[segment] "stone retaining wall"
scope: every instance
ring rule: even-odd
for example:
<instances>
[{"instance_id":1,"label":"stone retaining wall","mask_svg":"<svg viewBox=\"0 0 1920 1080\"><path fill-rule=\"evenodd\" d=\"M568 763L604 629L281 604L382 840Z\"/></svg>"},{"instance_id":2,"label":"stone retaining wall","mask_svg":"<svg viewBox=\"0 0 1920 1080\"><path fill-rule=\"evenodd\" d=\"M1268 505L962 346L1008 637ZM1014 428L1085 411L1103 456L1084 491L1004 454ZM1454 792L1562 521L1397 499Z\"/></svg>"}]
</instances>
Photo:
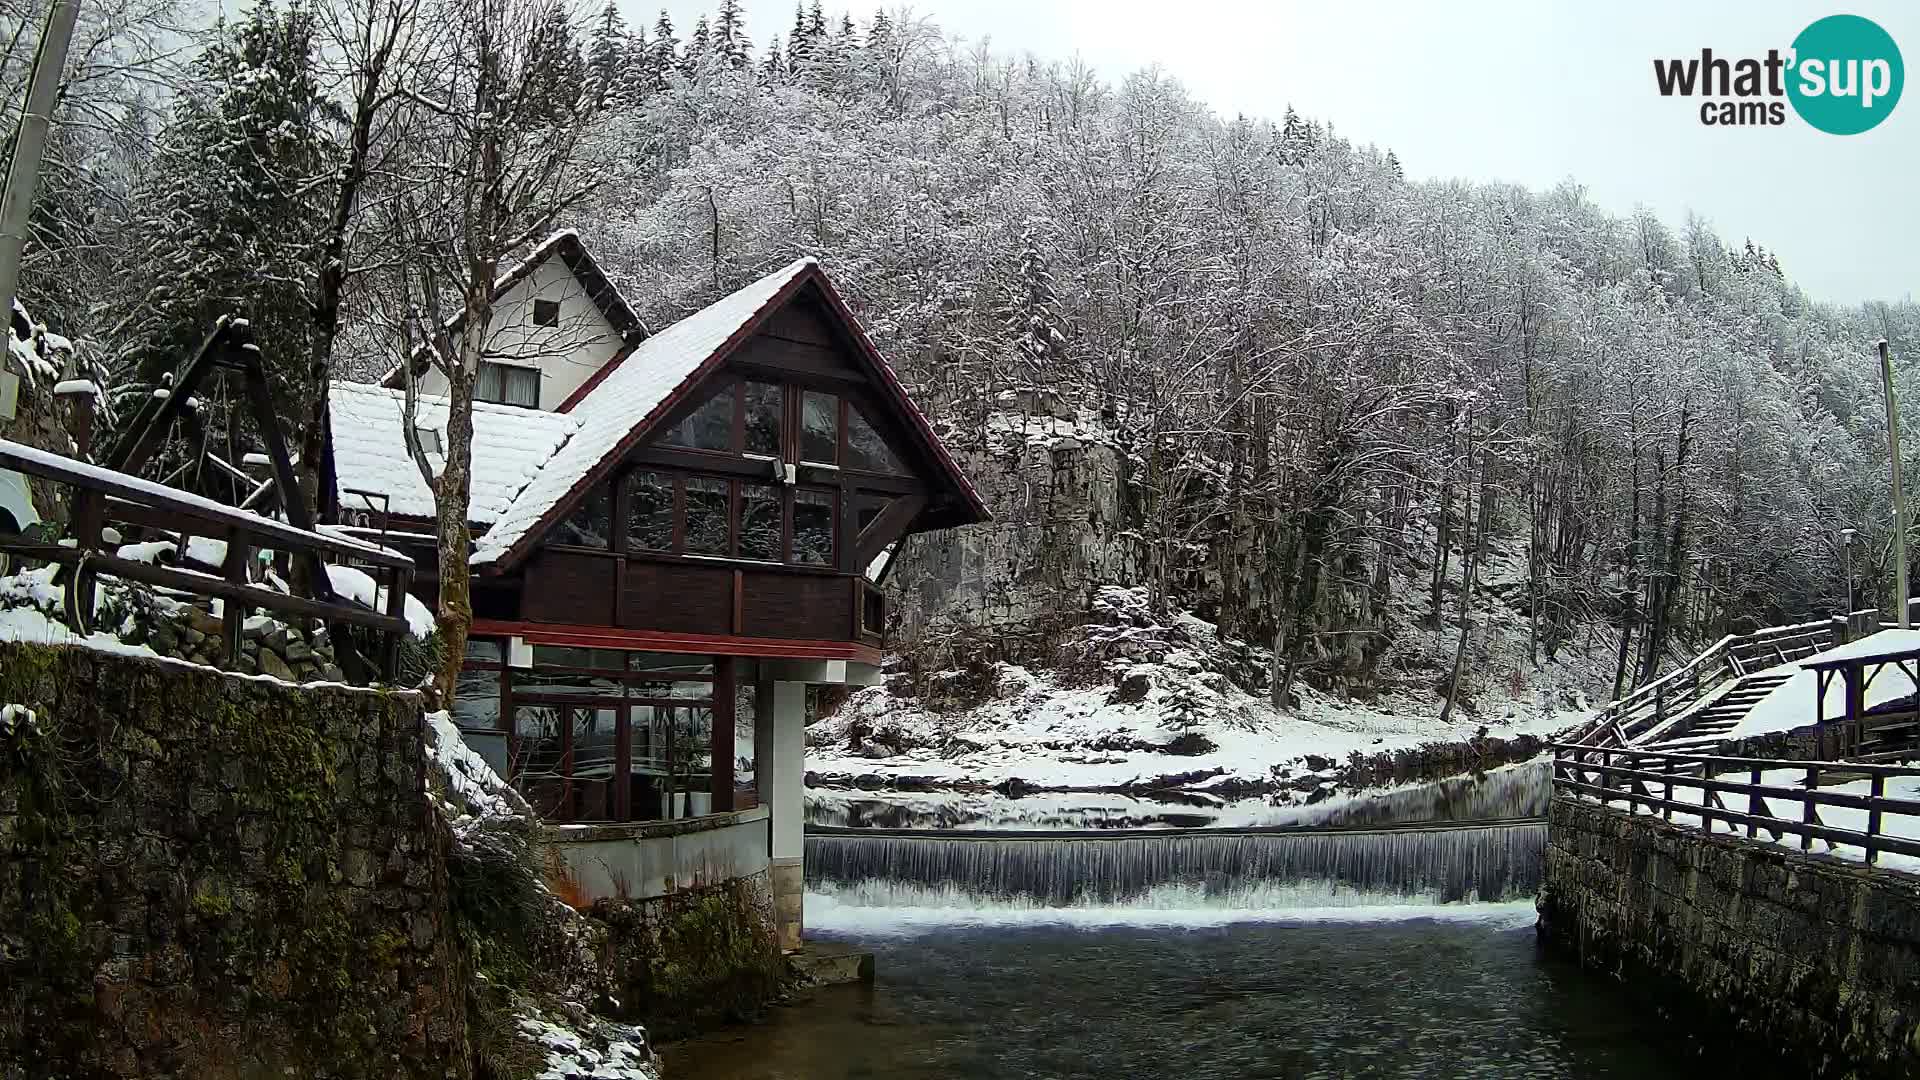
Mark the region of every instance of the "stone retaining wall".
<instances>
[{"instance_id":1,"label":"stone retaining wall","mask_svg":"<svg viewBox=\"0 0 1920 1080\"><path fill-rule=\"evenodd\" d=\"M463 1078L468 1075L465 953L452 930L448 882L449 834L427 800L421 705L417 695L324 687L300 688L171 663L74 648L0 642L0 1078L266 1077Z\"/></svg>"},{"instance_id":2,"label":"stone retaining wall","mask_svg":"<svg viewBox=\"0 0 1920 1080\"><path fill-rule=\"evenodd\" d=\"M1920 1075L1920 878L1760 842L1720 836L1559 796L1553 800L1545 886L1538 902L1542 943L1622 981L1634 992L1692 1023L1737 1034L1740 1042L1782 1055L1808 1077L1892 1078Z\"/></svg>"}]
</instances>

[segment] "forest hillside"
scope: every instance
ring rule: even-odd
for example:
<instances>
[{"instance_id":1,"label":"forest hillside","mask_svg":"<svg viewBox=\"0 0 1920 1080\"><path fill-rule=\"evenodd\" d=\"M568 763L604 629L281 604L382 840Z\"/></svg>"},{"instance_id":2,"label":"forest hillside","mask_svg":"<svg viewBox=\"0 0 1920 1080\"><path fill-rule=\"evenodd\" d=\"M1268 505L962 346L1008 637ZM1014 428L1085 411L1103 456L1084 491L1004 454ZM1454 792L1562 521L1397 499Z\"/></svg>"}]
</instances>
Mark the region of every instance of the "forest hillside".
<instances>
[{"instance_id":1,"label":"forest hillside","mask_svg":"<svg viewBox=\"0 0 1920 1080\"><path fill-rule=\"evenodd\" d=\"M1910 304L1813 303L1760 237L1720 237L1708 222L1602 209L1572 179L1548 191L1417 177L1388 147L1354 144L1331 117L1221 117L1159 70L1108 81L1081 65L953 39L931 20L889 10L858 18L803 4L789 26L750 26L728 0L693 26L629 22L618 9L541 14L523 43L513 124L530 145L563 133L577 149L550 218L577 229L649 326L657 328L800 254L816 254L988 497L996 522L910 545L895 568L899 691L972 677L977 700L1012 669L1073 685L1121 685L1128 664L1184 650L1237 693L1289 712L1341 705L1495 719L1515 700L1544 716L1604 700L1724 632L1840 610L1851 590L1868 607L1890 591L1891 506L1876 341L1891 340L1907 423L1919 420L1920 311ZM451 211L416 194L434 131L398 122L414 90L369 98L345 5L262 3L179 46L178 14L165 3L87 13L23 276L29 306L128 393L142 393L218 310L243 309L283 378L290 417L310 416L315 377L371 377L409 346L423 281L405 262ZM364 183L359 201L317 196L332 175ZM18 90L29 52L0 56L9 91Z\"/></svg>"}]
</instances>

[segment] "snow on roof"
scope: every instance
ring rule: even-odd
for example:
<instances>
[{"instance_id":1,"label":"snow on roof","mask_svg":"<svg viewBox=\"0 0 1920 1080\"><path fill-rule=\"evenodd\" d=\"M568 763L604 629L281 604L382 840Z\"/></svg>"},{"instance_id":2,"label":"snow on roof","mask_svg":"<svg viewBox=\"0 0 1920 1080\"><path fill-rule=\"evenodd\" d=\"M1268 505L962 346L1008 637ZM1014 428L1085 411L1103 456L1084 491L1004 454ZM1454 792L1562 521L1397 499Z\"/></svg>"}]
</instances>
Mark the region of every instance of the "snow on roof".
<instances>
[{"instance_id":1,"label":"snow on roof","mask_svg":"<svg viewBox=\"0 0 1920 1080\"><path fill-rule=\"evenodd\" d=\"M622 362L607 367L565 416L578 421L577 431L499 513L488 533L479 542L472 563L489 564L507 553L557 503L565 499L671 396L738 332L756 319L792 282L816 264L812 258L803 258L741 289L639 343ZM482 470L476 456L475 484Z\"/></svg>"},{"instance_id":2,"label":"snow on roof","mask_svg":"<svg viewBox=\"0 0 1920 1080\"><path fill-rule=\"evenodd\" d=\"M389 513L428 518L436 516L433 495L406 454L402 423L404 392L366 384L334 383L329 391L336 482L342 509L362 509L362 499L344 493L348 488L386 493ZM470 518L473 523L491 524L528 482L581 425L574 416L488 403L475 403ZM419 427L446 432L448 399L421 394L416 419ZM428 455L431 462L442 464L438 455Z\"/></svg>"},{"instance_id":3,"label":"snow on roof","mask_svg":"<svg viewBox=\"0 0 1920 1080\"><path fill-rule=\"evenodd\" d=\"M1831 678L1820 712L1815 711L1819 675L1807 665L1871 655L1920 646L1920 630L1888 629L1769 670L1792 672L1792 676L1753 705L1724 739L1736 739L1813 725L1820 714L1831 720L1846 715L1845 686L1840 678ZM1864 687L1864 706L1870 709L1908 696L1915 692L1914 684L1900 668L1889 666L1872 675L1871 681Z\"/></svg>"},{"instance_id":4,"label":"snow on roof","mask_svg":"<svg viewBox=\"0 0 1920 1080\"><path fill-rule=\"evenodd\" d=\"M1920 648L1920 629L1886 629L1798 660L1799 666L1806 667L1846 660L1887 655Z\"/></svg>"}]
</instances>

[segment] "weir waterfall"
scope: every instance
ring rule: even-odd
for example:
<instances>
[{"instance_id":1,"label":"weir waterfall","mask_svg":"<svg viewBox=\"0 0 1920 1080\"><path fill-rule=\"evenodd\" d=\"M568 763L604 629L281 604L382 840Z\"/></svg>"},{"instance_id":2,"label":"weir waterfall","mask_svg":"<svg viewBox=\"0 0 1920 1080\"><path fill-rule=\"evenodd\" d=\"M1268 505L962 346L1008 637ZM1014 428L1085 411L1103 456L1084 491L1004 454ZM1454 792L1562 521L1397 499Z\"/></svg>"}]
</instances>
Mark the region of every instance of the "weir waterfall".
<instances>
[{"instance_id":1,"label":"weir waterfall","mask_svg":"<svg viewBox=\"0 0 1920 1080\"><path fill-rule=\"evenodd\" d=\"M1432 809L1431 799L1402 792L1321 817L1282 825L1193 829L1077 830L851 829L811 826L805 840L808 890L870 906L978 903L1041 907L1128 905L1247 908L1514 900L1536 894L1544 871L1546 778L1544 767L1530 764L1486 775L1470 800L1474 808L1503 816L1469 821L1438 815L1395 821L1385 807Z\"/></svg>"}]
</instances>

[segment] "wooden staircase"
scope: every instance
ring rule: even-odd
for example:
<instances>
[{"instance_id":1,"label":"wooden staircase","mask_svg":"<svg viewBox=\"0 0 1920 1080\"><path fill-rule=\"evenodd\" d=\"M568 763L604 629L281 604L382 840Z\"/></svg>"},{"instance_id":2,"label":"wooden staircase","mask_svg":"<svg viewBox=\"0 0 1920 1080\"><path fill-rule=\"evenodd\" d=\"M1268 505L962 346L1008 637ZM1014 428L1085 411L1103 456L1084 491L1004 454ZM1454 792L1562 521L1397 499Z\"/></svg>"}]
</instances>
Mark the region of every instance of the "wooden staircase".
<instances>
[{"instance_id":1,"label":"wooden staircase","mask_svg":"<svg viewBox=\"0 0 1920 1080\"><path fill-rule=\"evenodd\" d=\"M1740 724L1756 705L1793 676L1794 671L1775 668L1738 676L1721 691L1674 720L1665 730L1653 732L1644 744L1648 749L1673 752L1703 752L1717 746Z\"/></svg>"}]
</instances>

